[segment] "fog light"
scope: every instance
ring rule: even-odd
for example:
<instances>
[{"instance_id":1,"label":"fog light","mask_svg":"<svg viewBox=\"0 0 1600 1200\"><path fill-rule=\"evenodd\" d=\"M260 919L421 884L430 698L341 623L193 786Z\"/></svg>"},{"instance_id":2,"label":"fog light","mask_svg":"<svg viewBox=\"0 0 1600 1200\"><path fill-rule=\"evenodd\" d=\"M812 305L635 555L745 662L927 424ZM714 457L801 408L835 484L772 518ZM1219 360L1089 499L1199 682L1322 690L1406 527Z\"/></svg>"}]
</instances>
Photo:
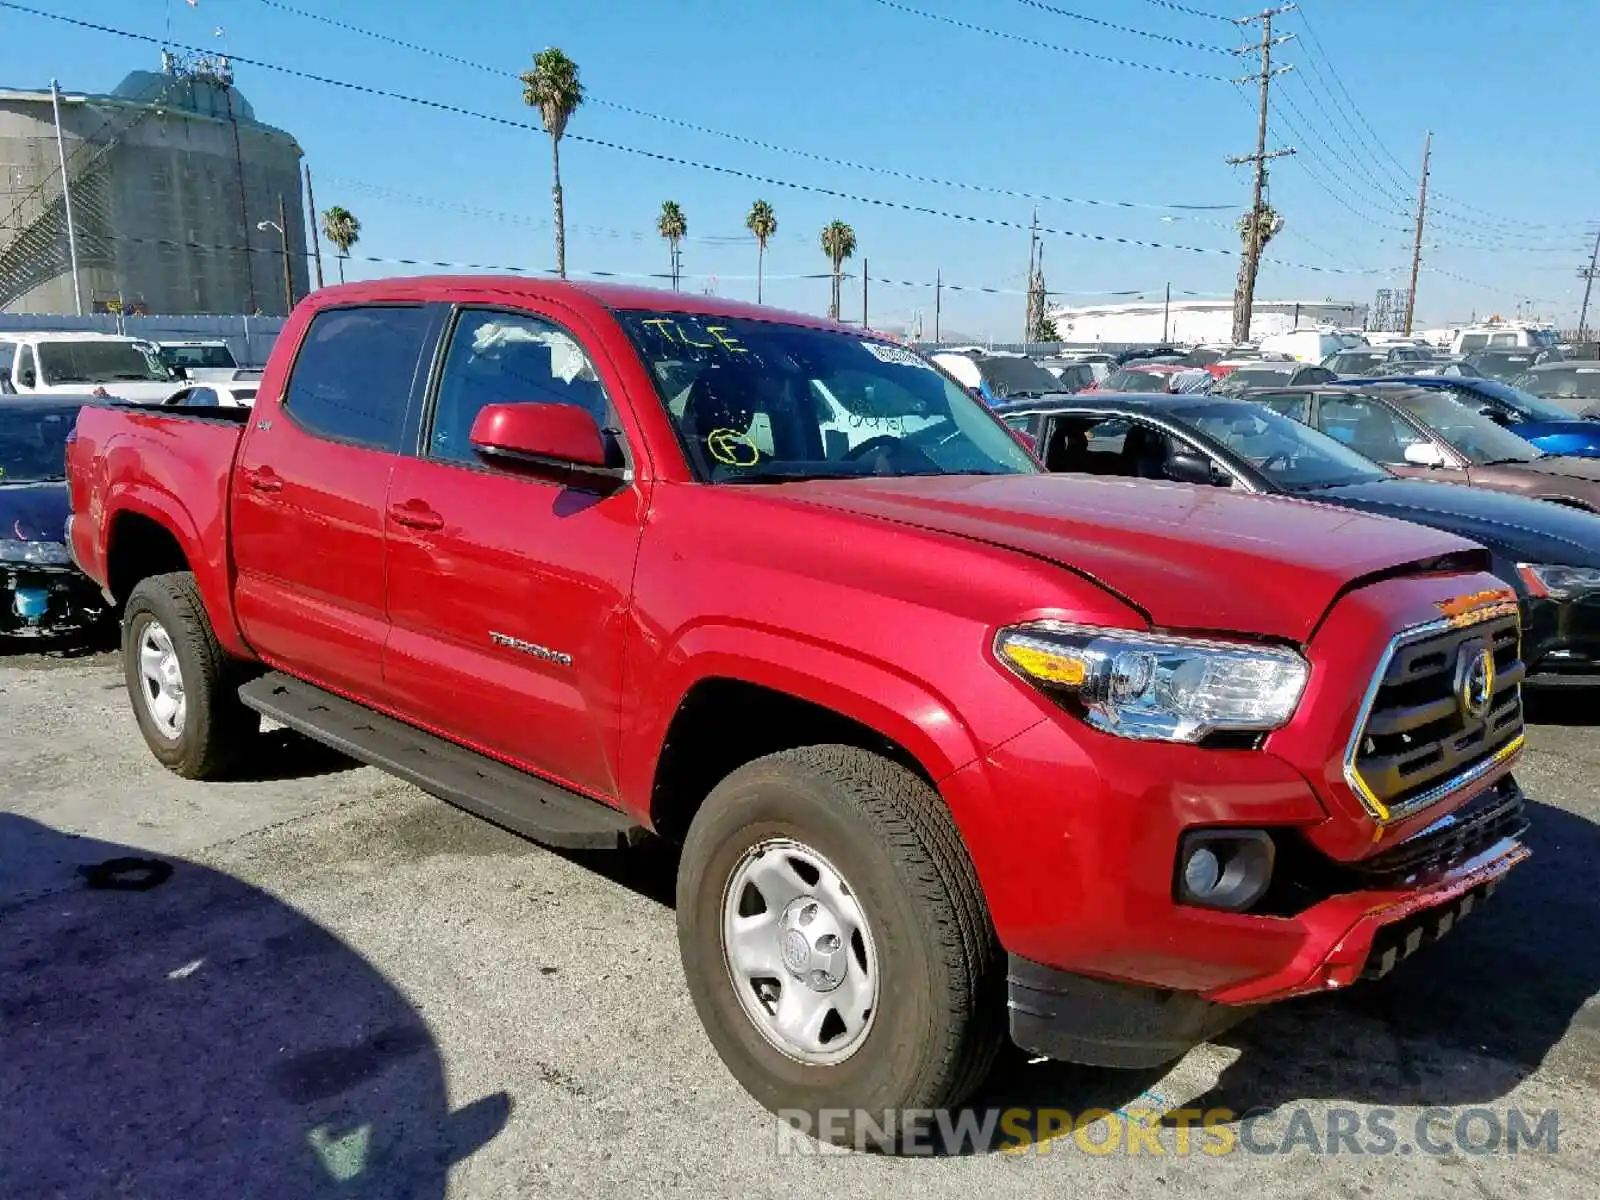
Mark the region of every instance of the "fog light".
<instances>
[{"instance_id":1,"label":"fog light","mask_svg":"<svg viewBox=\"0 0 1600 1200\"><path fill-rule=\"evenodd\" d=\"M1274 860L1274 844L1269 834L1259 830L1203 830L1186 833L1180 844L1177 862L1176 898L1180 903L1229 911L1244 911L1260 899L1270 884Z\"/></svg>"}]
</instances>

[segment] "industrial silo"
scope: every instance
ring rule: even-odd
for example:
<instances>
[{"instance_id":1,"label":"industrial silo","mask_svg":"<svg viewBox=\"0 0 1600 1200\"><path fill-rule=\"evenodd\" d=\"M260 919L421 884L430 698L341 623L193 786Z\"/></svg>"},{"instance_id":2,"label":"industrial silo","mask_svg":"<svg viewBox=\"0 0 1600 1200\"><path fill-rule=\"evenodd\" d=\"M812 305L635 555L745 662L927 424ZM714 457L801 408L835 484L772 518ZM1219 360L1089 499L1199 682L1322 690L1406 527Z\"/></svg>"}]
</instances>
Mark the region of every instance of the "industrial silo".
<instances>
[{"instance_id":1,"label":"industrial silo","mask_svg":"<svg viewBox=\"0 0 1600 1200\"><path fill-rule=\"evenodd\" d=\"M257 121L251 104L235 89L226 59L202 60L186 65L165 54L161 72L134 71L109 95L61 92L59 108L83 311L165 314L283 314L287 308L282 246L276 227L282 202L294 297L304 296L308 286L300 148L290 134ZM51 91L0 91L0 311L59 314L75 312L67 217Z\"/></svg>"}]
</instances>

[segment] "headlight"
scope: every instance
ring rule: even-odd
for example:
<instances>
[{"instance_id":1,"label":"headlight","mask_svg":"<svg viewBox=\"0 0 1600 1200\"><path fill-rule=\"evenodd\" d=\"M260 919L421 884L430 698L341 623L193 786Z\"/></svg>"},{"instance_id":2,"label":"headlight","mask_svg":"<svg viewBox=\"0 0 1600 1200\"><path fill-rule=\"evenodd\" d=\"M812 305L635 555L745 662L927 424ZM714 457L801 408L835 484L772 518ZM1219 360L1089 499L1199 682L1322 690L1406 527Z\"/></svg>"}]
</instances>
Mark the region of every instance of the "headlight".
<instances>
[{"instance_id":1,"label":"headlight","mask_svg":"<svg viewBox=\"0 0 1600 1200\"><path fill-rule=\"evenodd\" d=\"M71 561L66 545L60 542L26 541L10 539L0 539L0 561L12 563L28 563L46 565L69 565Z\"/></svg>"},{"instance_id":2,"label":"headlight","mask_svg":"<svg viewBox=\"0 0 1600 1200\"><path fill-rule=\"evenodd\" d=\"M1563 600L1572 600L1591 593L1600 592L1600 568L1534 564L1519 564L1519 574L1534 596Z\"/></svg>"},{"instance_id":3,"label":"headlight","mask_svg":"<svg viewBox=\"0 0 1600 1200\"><path fill-rule=\"evenodd\" d=\"M1291 718L1307 683L1309 665L1296 651L1276 647L1171 637L1046 622L1003 629L994 643L997 657L1020 676L1044 690L1077 701L1092 727L1127 738L1194 743L1217 731L1264 731L1279 728Z\"/></svg>"}]
</instances>

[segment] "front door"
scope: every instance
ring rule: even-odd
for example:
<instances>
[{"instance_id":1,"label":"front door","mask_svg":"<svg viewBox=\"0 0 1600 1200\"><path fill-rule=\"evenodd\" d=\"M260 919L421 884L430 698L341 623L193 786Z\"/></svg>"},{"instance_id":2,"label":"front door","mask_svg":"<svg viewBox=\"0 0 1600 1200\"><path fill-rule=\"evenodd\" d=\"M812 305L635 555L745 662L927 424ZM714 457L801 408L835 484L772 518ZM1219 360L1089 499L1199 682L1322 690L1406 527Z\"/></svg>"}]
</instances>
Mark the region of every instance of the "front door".
<instances>
[{"instance_id":1,"label":"front door","mask_svg":"<svg viewBox=\"0 0 1600 1200\"><path fill-rule=\"evenodd\" d=\"M385 516L388 489L419 372L423 371L431 312L423 306L327 308L313 318L280 397L260 393L234 470L231 541L238 569L234 607L245 639L266 661L361 699L382 702L382 648L387 635L384 586Z\"/></svg>"},{"instance_id":2,"label":"front door","mask_svg":"<svg viewBox=\"0 0 1600 1200\"><path fill-rule=\"evenodd\" d=\"M488 463L473 452L468 435L478 411L491 403L565 403L583 407L610 430L619 424L593 361L576 338L551 320L518 310L464 309L458 314L418 457L401 460L390 489L387 588L391 631L384 664L386 686L398 709L420 724L599 799L614 797L622 650L626 643L632 583L647 499L634 481L605 496Z\"/></svg>"}]
</instances>

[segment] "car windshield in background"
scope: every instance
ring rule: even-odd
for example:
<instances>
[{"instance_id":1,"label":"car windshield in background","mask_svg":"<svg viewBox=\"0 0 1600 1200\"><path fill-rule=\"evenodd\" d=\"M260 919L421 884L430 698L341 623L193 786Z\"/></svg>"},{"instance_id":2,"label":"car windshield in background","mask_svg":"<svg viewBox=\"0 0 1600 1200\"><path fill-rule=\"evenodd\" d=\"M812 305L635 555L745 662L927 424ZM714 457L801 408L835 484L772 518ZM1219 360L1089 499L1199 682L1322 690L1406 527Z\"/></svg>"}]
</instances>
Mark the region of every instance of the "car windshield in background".
<instances>
[{"instance_id":1,"label":"car windshield in background","mask_svg":"<svg viewBox=\"0 0 1600 1200\"><path fill-rule=\"evenodd\" d=\"M984 382L996 398L1026 398L1046 395L1061 390L1059 381L1045 369L1030 359L1022 357L977 358L975 364Z\"/></svg>"},{"instance_id":2,"label":"car windshield in background","mask_svg":"<svg viewBox=\"0 0 1600 1200\"><path fill-rule=\"evenodd\" d=\"M1483 405L1485 397L1496 399L1512 409L1524 420L1562 422L1574 420L1576 415L1569 410L1511 384L1492 379L1476 381L1473 391L1453 392L1463 403L1478 407Z\"/></svg>"},{"instance_id":3,"label":"car windshield in background","mask_svg":"<svg viewBox=\"0 0 1600 1200\"><path fill-rule=\"evenodd\" d=\"M1388 352L1381 351L1341 351L1331 356L1323 362L1323 366L1337 374L1348 375L1358 375L1389 360Z\"/></svg>"},{"instance_id":4,"label":"car windshield in background","mask_svg":"<svg viewBox=\"0 0 1600 1200\"><path fill-rule=\"evenodd\" d=\"M170 382L174 378L154 347L128 342L82 340L78 341L42 341L36 346L42 380L49 385L76 384L94 385L118 382Z\"/></svg>"},{"instance_id":5,"label":"car windshield in background","mask_svg":"<svg viewBox=\"0 0 1600 1200\"><path fill-rule=\"evenodd\" d=\"M1539 351L1535 350L1519 350L1515 351L1482 351L1472 356L1469 361L1484 377L1508 383L1532 368L1536 363Z\"/></svg>"},{"instance_id":6,"label":"car windshield in background","mask_svg":"<svg viewBox=\"0 0 1600 1200\"><path fill-rule=\"evenodd\" d=\"M169 366L181 366L187 368L214 369L231 369L237 367L237 363L227 346L163 346L160 352L162 360Z\"/></svg>"},{"instance_id":7,"label":"car windshield in background","mask_svg":"<svg viewBox=\"0 0 1600 1200\"><path fill-rule=\"evenodd\" d=\"M1276 485L1290 491L1305 491L1380 480L1390 476L1380 467L1321 432L1259 405L1222 401L1188 405L1172 410L1175 417L1249 462Z\"/></svg>"},{"instance_id":8,"label":"car windshield in background","mask_svg":"<svg viewBox=\"0 0 1600 1200\"><path fill-rule=\"evenodd\" d=\"M1451 390L1420 391L1393 398L1395 404L1418 419L1473 462L1482 465L1506 462L1526 462L1541 457L1541 452L1533 445L1479 412L1481 405L1461 402L1457 397L1468 397L1468 392Z\"/></svg>"},{"instance_id":9,"label":"car windshield in background","mask_svg":"<svg viewBox=\"0 0 1600 1200\"><path fill-rule=\"evenodd\" d=\"M40 406L29 403L10 405L0 402L0 485L62 481L65 477L66 440L75 423L81 405L73 404Z\"/></svg>"},{"instance_id":10,"label":"car windshield in background","mask_svg":"<svg viewBox=\"0 0 1600 1200\"><path fill-rule=\"evenodd\" d=\"M615 314L650 369L691 463L701 478L712 482L755 483L821 478L1038 473L1043 470L984 405L917 354L899 346L834 331L759 320L625 310Z\"/></svg>"},{"instance_id":11,"label":"car windshield in background","mask_svg":"<svg viewBox=\"0 0 1600 1200\"><path fill-rule=\"evenodd\" d=\"M1575 363L1571 367L1563 365L1560 369L1531 371L1512 381L1514 386L1547 399L1567 399L1600 400L1600 364L1586 365ZM1574 414L1568 410L1567 417L1571 418Z\"/></svg>"},{"instance_id":12,"label":"car windshield in background","mask_svg":"<svg viewBox=\"0 0 1600 1200\"><path fill-rule=\"evenodd\" d=\"M1248 389L1262 387L1279 387L1288 385L1301 366L1298 362L1287 361L1279 363L1263 363L1239 368L1222 379L1214 389L1219 395L1239 395Z\"/></svg>"},{"instance_id":13,"label":"car windshield in background","mask_svg":"<svg viewBox=\"0 0 1600 1200\"><path fill-rule=\"evenodd\" d=\"M1168 389L1168 374L1134 370L1123 368L1113 372L1100 384L1103 391L1134 393L1165 393Z\"/></svg>"}]
</instances>

